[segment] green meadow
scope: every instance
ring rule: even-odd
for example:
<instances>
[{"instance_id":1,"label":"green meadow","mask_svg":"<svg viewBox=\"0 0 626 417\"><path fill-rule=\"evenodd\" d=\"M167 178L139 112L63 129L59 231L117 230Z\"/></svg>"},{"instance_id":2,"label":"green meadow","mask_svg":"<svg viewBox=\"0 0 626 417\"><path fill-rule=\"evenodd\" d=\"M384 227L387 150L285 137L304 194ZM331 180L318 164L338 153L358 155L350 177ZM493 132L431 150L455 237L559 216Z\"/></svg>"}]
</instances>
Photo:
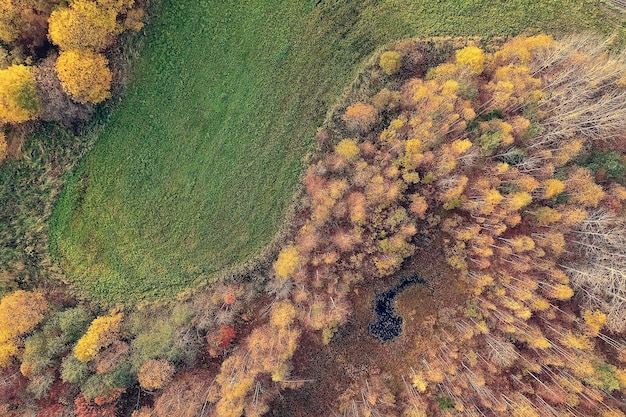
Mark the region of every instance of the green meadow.
<instances>
[{"instance_id":1,"label":"green meadow","mask_svg":"<svg viewBox=\"0 0 626 417\"><path fill-rule=\"evenodd\" d=\"M598 1L582 0L458 0L420 1L396 0L270 1L248 0L159 0L152 10L131 81L93 148L68 179L50 222L51 249L64 268L89 295L106 303L127 303L170 296L198 282L212 279L219 272L255 256L270 242L281 225L303 167L303 156L312 149L315 133L327 111L356 74L363 60L381 45L406 37L447 35L488 37L545 31L557 34L587 30L608 33L606 16Z\"/></svg>"}]
</instances>

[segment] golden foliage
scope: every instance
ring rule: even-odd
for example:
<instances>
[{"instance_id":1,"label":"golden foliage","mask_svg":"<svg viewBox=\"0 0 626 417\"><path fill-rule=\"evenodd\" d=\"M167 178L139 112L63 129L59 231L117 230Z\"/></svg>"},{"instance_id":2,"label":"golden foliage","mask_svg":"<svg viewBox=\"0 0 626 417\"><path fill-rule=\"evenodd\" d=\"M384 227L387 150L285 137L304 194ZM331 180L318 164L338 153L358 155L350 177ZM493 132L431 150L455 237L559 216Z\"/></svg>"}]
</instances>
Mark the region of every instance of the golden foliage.
<instances>
[{"instance_id":1,"label":"golden foliage","mask_svg":"<svg viewBox=\"0 0 626 417\"><path fill-rule=\"evenodd\" d=\"M513 64L524 65L529 65L533 55L545 50L556 47L558 43L549 35L541 34L531 37L519 36L512 39L503 45L494 55L495 62L499 65Z\"/></svg>"},{"instance_id":2,"label":"golden foliage","mask_svg":"<svg viewBox=\"0 0 626 417\"><path fill-rule=\"evenodd\" d=\"M530 193L531 192L538 188L540 184L539 183L533 176L529 175L523 175L516 179L516 183L522 190Z\"/></svg>"},{"instance_id":3,"label":"golden foliage","mask_svg":"<svg viewBox=\"0 0 626 417\"><path fill-rule=\"evenodd\" d=\"M458 140L454 140L451 144L452 153L458 156L468 151L471 147L472 143L469 139L465 139L461 140L457 139Z\"/></svg>"},{"instance_id":4,"label":"golden foliage","mask_svg":"<svg viewBox=\"0 0 626 417\"><path fill-rule=\"evenodd\" d=\"M287 246L281 250L278 257L273 266L276 276L281 279L285 279L294 273L299 263L299 257L298 252L295 246Z\"/></svg>"},{"instance_id":5,"label":"golden foliage","mask_svg":"<svg viewBox=\"0 0 626 417\"><path fill-rule=\"evenodd\" d=\"M475 46L468 46L456 52L456 62L460 65L467 66L473 74L478 74L482 73L484 66L485 61L485 57L483 51L479 48Z\"/></svg>"},{"instance_id":6,"label":"golden foliage","mask_svg":"<svg viewBox=\"0 0 626 417\"><path fill-rule=\"evenodd\" d=\"M162 359L160 360L150 359L141 366L137 375L141 387L151 390L161 388L170 380L173 375L175 370L174 366L167 361Z\"/></svg>"},{"instance_id":7,"label":"golden foliage","mask_svg":"<svg viewBox=\"0 0 626 417\"><path fill-rule=\"evenodd\" d=\"M48 304L44 297L39 293L29 292L19 290L4 296L0 302L0 370L11 363L11 359L19 353L18 346L18 338L34 330L37 325L43 320L48 309Z\"/></svg>"},{"instance_id":8,"label":"golden foliage","mask_svg":"<svg viewBox=\"0 0 626 417\"><path fill-rule=\"evenodd\" d=\"M48 308L48 304L44 297L40 294L35 292L28 292L19 290L4 296L0 302L0 343L5 343L31 331L43 320Z\"/></svg>"},{"instance_id":9,"label":"golden foliage","mask_svg":"<svg viewBox=\"0 0 626 417\"><path fill-rule=\"evenodd\" d=\"M282 328L290 325L293 321L296 316L296 311L293 305L288 301L282 301L275 303L272 307L270 315L270 321L271 325L278 328Z\"/></svg>"},{"instance_id":10,"label":"golden foliage","mask_svg":"<svg viewBox=\"0 0 626 417\"><path fill-rule=\"evenodd\" d=\"M507 211L517 211L526 206L532 202L532 197L529 193L525 192L516 192L510 194L506 200Z\"/></svg>"},{"instance_id":11,"label":"golden foliage","mask_svg":"<svg viewBox=\"0 0 626 417\"><path fill-rule=\"evenodd\" d=\"M547 295L552 298L560 300L566 300L570 299L573 295L573 291L570 286L564 284L560 284L549 288Z\"/></svg>"},{"instance_id":12,"label":"golden foliage","mask_svg":"<svg viewBox=\"0 0 626 417\"><path fill-rule=\"evenodd\" d=\"M543 188L543 198L551 198L561 193L565 190L565 184L561 181L557 179L551 178L546 180L542 182Z\"/></svg>"},{"instance_id":13,"label":"golden foliage","mask_svg":"<svg viewBox=\"0 0 626 417\"><path fill-rule=\"evenodd\" d=\"M121 28L117 22L117 10L100 6L95 2L88 0L75 0L66 8L61 8L51 13L49 20L49 36L52 42L57 45L63 50L78 50L87 49L95 51L101 51L110 44L115 36L121 32Z\"/></svg>"},{"instance_id":14,"label":"golden foliage","mask_svg":"<svg viewBox=\"0 0 626 417\"><path fill-rule=\"evenodd\" d=\"M520 236L514 237L509 239L508 242L512 248L516 252L522 252L529 251L535 248L535 242L530 237L526 236Z\"/></svg>"},{"instance_id":15,"label":"golden foliage","mask_svg":"<svg viewBox=\"0 0 626 417\"><path fill-rule=\"evenodd\" d=\"M530 335L529 336L526 341L532 348L539 349L546 349L551 347L552 345L543 335L535 333L534 333Z\"/></svg>"},{"instance_id":16,"label":"golden foliage","mask_svg":"<svg viewBox=\"0 0 626 417\"><path fill-rule=\"evenodd\" d=\"M7 44L11 44L15 40L19 34L19 30L14 23L17 13L15 6L11 0L3 0L0 4L0 41L1 41Z\"/></svg>"},{"instance_id":17,"label":"golden foliage","mask_svg":"<svg viewBox=\"0 0 626 417\"><path fill-rule=\"evenodd\" d=\"M272 381L277 382L282 381L287 378L289 371L288 362L295 351L300 334L300 330L287 326L278 328L268 324L253 330L247 339L244 348L237 351L222 363L221 370L215 380L220 388L220 395L215 410L218 417L237 417L243 414L245 409L246 415L260 415L267 411L263 398L259 398L259 392L254 393L255 379L259 374L266 373L270 374Z\"/></svg>"},{"instance_id":18,"label":"golden foliage","mask_svg":"<svg viewBox=\"0 0 626 417\"><path fill-rule=\"evenodd\" d=\"M12 342L5 342L0 344L0 370L6 367L11 364L11 361L13 357L17 356L18 352L17 346Z\"/></svg>"},{"instance_id":19,"label":"golden foliage","mask_svg":"<svg viewBox=\"0 0 626 417\"><path fill-rule=\"evenodd\" d=\"M4 132L0 132L0 163L6 158L7 154L7 148L8 146Z\"/></svg>"},{"instance_id":20,"label":"golden foliage","mask_svg":"<svg viewBox=\"0 0 626 417\"><path fill-rule=\"evenodd\" d=\"M536 102L542 97L541 86L541 81L531 75L530 67L525 66L518 66L510 64L509 65L498 67L493 78L488 85L493 96L492 108L504 110L511 109L521 105L527 105Z\"/></svg>"},{"instance_id":21,"label":"golden foliage","mask_svg":"<svg viewBox=\"0 0 626 417\"><path fill-rule=\"evenodd\" d=\"M60 81L64 90L78 101L82 103L98 103L110 97L110 89L112 78L107 59L101 54L85 50L71 50L62 52L57 60L55 68Z\"/></svg>"},{"instance_id":22,"label":"golden foliage","mask_svg":"<svg viewBox=\"0 0 626 417\"><path fill-rule=\"evenodd\" d=\"M78 341L74 349L74 355L80 362L87 362L95 358L95 357L101 349L110 345L118 336L120 330L123 317L123 313L116 313L109 314L111 315L99 317L93 320L86 332Z\"/></svg>"},{"instance_id":23,"label":"golden foliage","mask_svg":"<svg viewBox=\"0 0 626 417\"><path fill-rule=\"evenodd\" d=\"M5 69L0 71L0 123L20 123L35 118L40 108L39 100L36 89L34 77L31 68L23 65L13 65Z\"/></svg>"},{"instance_id":24,"label":"golden foliage","mask_svg":"<svg viewBox=\"0 0 626 417\"><path fill-rule=\"evenodd\" d=\"M567 179L565 182L567 188L567 192L570 197L572 202L580 204L586 207L596 207L605 194L601 186L595 183L590 171L587 168L577 167L571 170Z\"/></svg>"},{"instance_id":25,"label":"golden foliage","mask_svg":"<svg viewBox=\"0 0 626 417\"><path fill-rule=\"evenodd\" d=\"M554 153L554 160L557 166L562 166L564 165L578 155L582 149L584 144L586 140L585 138L579 138L569 141L564 141Z\"/></svg>"},{"instance_id":26,"label":"golden foliage","mask_svg":"<svg viewBox=\"0 0 626 417\"><path fill-rule=\"evenodd\" d=\"M569 331L564 337L562 341L563 341L564 345L577 349L582 350L589 350L593 349L593 345L589 339L586 335L579 335L575 334Z\"/></svg>"},{"instance_id":27,"label":"golden foliage","mask_svg":"<svg viewBox=\"0 0 626 417\"><path fill-rule=\"evenodd\" d=\"M589 328L589 333L593 336L597 336L605 324L607 319L606 314L599 310L588 310L586 309L582 311L582 316L585 322Z\"/></svg>"},{"instance_id":28,"label":"golden foliage","mask_svg":"<svg viewBox=\"0 0 626 417\"><path fill-rule=\"evenodd\" d=\"M335 152L340 155L345 157L346 159L351 160L355 159L359 154L359 148L355 141L350 139L344 139L337 144L335 148Z\"/></svg>"},{"instance_id":29,"label":"golden foliage","mask_svg":"<svg viewBox=\"0 0 626 417\"><path fill-rule=\"evenodd\" d=\"M543 225L546 225L557 222L562 219L562 214L557 210L546 206L542 206L534 211L534 215L538 222Z\"/></svg>"},{"instance_id":30,"label":"golden foliage","mask_svg":"<svg viewBox=\"0 0 626 417\"><path fill-rule=\"evenodd\" d=\"M560 75L540 66L543 59L558 59L559 54L548 50L556 45L549 36L514 39L495 55L470 46L456 53L456 61L430 69L425 79L397 77L391 87L400 89L400 105L392 105L392 92L384 89L372 99L373 106L359 102L348 108L342 118L348 127L361 135L357 140L350 131L328 155L324 155L306 174L303 226L291 247L291 261L284 257L283 274L275 263L276 280L292 277L298 289L285 301L274 303L266 329L253 333L231 362L225 361L218 381L223 395L217 406L218 415L248 415L251 399L265 395L269 378L258 378L261 372L270 373L272 381L285 383L291 356L270 340L270 335L288 345L286 334L302 325L321 332L325 344L347 314L334 311L356 283L391 275L415 249L415 234L426 236L439 227L446 260L461 278L467 303L431 320L447 327L438 334L441 345L426 349L432 328L413 339L420 345L418 358L406 358L412 372L403 397L404 414L433 408L434 391L449 393L457 412L542 416L548 403L556 414L579 404L594 406L603 399L593 365L604 358L595 348L595 340L607 320L605 313L568 308L573 293L567 264L576 254L566 242L578 235L573 228L587 220L586 207L600 207L613 215L622 209L625 193L606 178L602 183L612 194L603 201L604 190L587 170L571 162L576 155L594 145L583 141L581 132L553 133L560 121L543 111L544 103L555 96L544 93ZM379 400L371 393L346 390L341 397L342 407L374 414L370 406ZM516 391L496 383L510 376ZM343 133L334 114L335 133ZM400 49L408 63L411 57L407 49Z\"/></svg>"},{"instance_id":31,"label":"golden foliage","mask_svg":"<svg viewBox=\"0 0 626 417\"><path fill-rule=\"evenodd\" d=\"M401 57L399 53L394 51L387 51L382 53L380 57L379 64L383 71L388 75L392 75L398 72L400 68L401 64Z\"/></svg>"},{"instance_id":32,"label":"golden foliage","mask_svg":"<svg viewBox=\"0 0 626 417\"><path fill-rule=\"evenodd\" d=\"M419 392L421 393L425 392L428 386L428 383L424 376L422 372L416 372L412 379L412 384L415 389Z\"/></svg>"}]
</instances>

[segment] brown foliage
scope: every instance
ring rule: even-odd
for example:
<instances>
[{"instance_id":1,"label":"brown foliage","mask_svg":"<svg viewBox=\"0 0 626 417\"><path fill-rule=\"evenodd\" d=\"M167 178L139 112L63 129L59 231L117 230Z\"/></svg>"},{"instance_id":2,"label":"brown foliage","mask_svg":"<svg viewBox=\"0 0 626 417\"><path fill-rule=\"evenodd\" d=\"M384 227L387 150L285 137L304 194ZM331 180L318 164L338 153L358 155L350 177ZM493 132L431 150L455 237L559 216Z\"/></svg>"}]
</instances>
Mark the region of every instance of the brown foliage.
<instances>
[{"instance_id":1,"label":"brown foliage","mask_svg":"<svg viewBox=\"0 0 626 417\"><path fill-rule=\"evenodd\" d=\"M161 388L169 382L175 370L172 364L165 360L157 360L151 359L142 365L137 375L141 387L151 390Z\"/></svg>"},{"instance_id":2,"label":"brown foliage","mask_svg":"<svg viewBox=\"0 0 626 417\"><path fill-rule=\"evenodd\" d=\"M378 117L378 112L374 106L360 102L355 103L355 104L348 106L342 118L346 124L346 127L350 130L359 133L367 132L376 122Z\"/></svg>"},{"instance_id":3,"label":"brown foliage","mask_svg":"<svg viewBox=\"0 0 626 417\"><path fill-rule=\"evenodd\" d=\"M154 404L153 415L156 417L169 417L173 416L182 417L197 417L207 402L206 396L210 386L213 384L213 375L207 370L196 369L190 372L186 372L181 374L163 390L162 394L157 397Z\"/></svg>"},{"instance_id":4,"label":"brown foliage","mask_svg":"<svg viewBox=\"0 0 626 417\"><path fill-rule=\"evenodd\" d=\"M84 398L82 394L80 394L75 398L74 402L76 409L76 417L116 417L116 412L115 407L111 406L107 406L101 407L92 402L88 401Z\"/></svg>"},{"instance_id":5,"label":"brown foliage","mask_svg":"<svg viewBox=\"0 0 626 417\"><path fill-rule=\"evenodd\" d=\"M130 347L127 343L118 340L113 342L110 346L98 354L95 359L96 374L103 374L111 371L118 367L127 358Z\"/></svg>"}]
</instances>

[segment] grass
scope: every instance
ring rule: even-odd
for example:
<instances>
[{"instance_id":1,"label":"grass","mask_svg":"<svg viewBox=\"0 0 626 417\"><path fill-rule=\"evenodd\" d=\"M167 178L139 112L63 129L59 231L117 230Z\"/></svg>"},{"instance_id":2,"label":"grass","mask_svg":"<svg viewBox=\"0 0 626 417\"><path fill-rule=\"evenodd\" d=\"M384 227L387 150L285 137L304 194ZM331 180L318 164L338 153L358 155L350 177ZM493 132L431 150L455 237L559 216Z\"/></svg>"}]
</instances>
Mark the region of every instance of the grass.
<instances>
[{"instance_id":1,"label":"grass","mask_svg":"<svg viewBox=\"0 0 626 417\"><path fill-rule=\"evenodd\" d=\"M74 161L79 160L94 138L94 134L84 135L80 141L68 130L57 125L48 123L42 125L21 144L21 158L6 160L0 167L0 297L18 288L27 289L35 287L44 282L56 282L52 277L59 278L58 271L51 263L47 251L47 224L53 210L54 202L63 182L59 175L69 169Z\"/></svg>"},{"instance_id":2,"label":"grass","mask_svg":"<svg viewBox=\"0 0 626 417\"><path fill-rule=\"evenodd\" d=\"M50 246L64 267L89 294L106 303L132 302L172 295L197 282L213 278L221 270L249 259L268 243L279 228L302 169L302 157L311 149L314 135L329 108L356 73L360 63L380 45L405 37L444 35L478 35L487 37L544 31L558 33L606 28L605 16L594 0L523 0L414 2L406 0L324 1L256 1L160 0L146 29L142 54L135 66L134 78L95 146L67 182L50 223Z\"/></svg>"}]
</instances>

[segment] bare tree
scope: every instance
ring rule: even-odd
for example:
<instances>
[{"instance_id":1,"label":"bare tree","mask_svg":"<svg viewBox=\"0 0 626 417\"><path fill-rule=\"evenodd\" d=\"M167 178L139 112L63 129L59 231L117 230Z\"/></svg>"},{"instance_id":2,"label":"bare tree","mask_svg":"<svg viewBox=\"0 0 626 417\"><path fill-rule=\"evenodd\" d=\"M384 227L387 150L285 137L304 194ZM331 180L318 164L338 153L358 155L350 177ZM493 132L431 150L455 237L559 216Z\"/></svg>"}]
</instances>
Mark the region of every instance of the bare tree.
<instances>
[{"instance_id":1,"label":"bare tree","mask_svg":"<svg viewBox=\"0 0 626 417\"><path fill-rule=\"evenodd\" d=\"M607 314L607 329L617 332L626 331L626 220L614 217L609 213L602 210L596 210L591 212L588 218L577 225L573 232L573 241L585 257L581 260L562 265L575 287L580 290L591 305L599 308Z\"/></svg>"},{"instance_id":2,"label":"bare tree","mask_svg":"<svg viewBox=\"0 0 626 417\"><path fill-rule=\"evenodd\" d=\"M555 146L561 140L578 136L583 136L593 141L602 140L611 140L615 132L626 128L626 89L623 85L623 75L626 71L626 53L612 54L608 52L609 41L600 39L592 35L575 35L558 41L552 48L545 48L534 54L531 66L531 74L542 81L542 88L545 93L539 107L545 116L541 121L542 131L529 146L530 149Z\"/></svg>"}]
</instances>

